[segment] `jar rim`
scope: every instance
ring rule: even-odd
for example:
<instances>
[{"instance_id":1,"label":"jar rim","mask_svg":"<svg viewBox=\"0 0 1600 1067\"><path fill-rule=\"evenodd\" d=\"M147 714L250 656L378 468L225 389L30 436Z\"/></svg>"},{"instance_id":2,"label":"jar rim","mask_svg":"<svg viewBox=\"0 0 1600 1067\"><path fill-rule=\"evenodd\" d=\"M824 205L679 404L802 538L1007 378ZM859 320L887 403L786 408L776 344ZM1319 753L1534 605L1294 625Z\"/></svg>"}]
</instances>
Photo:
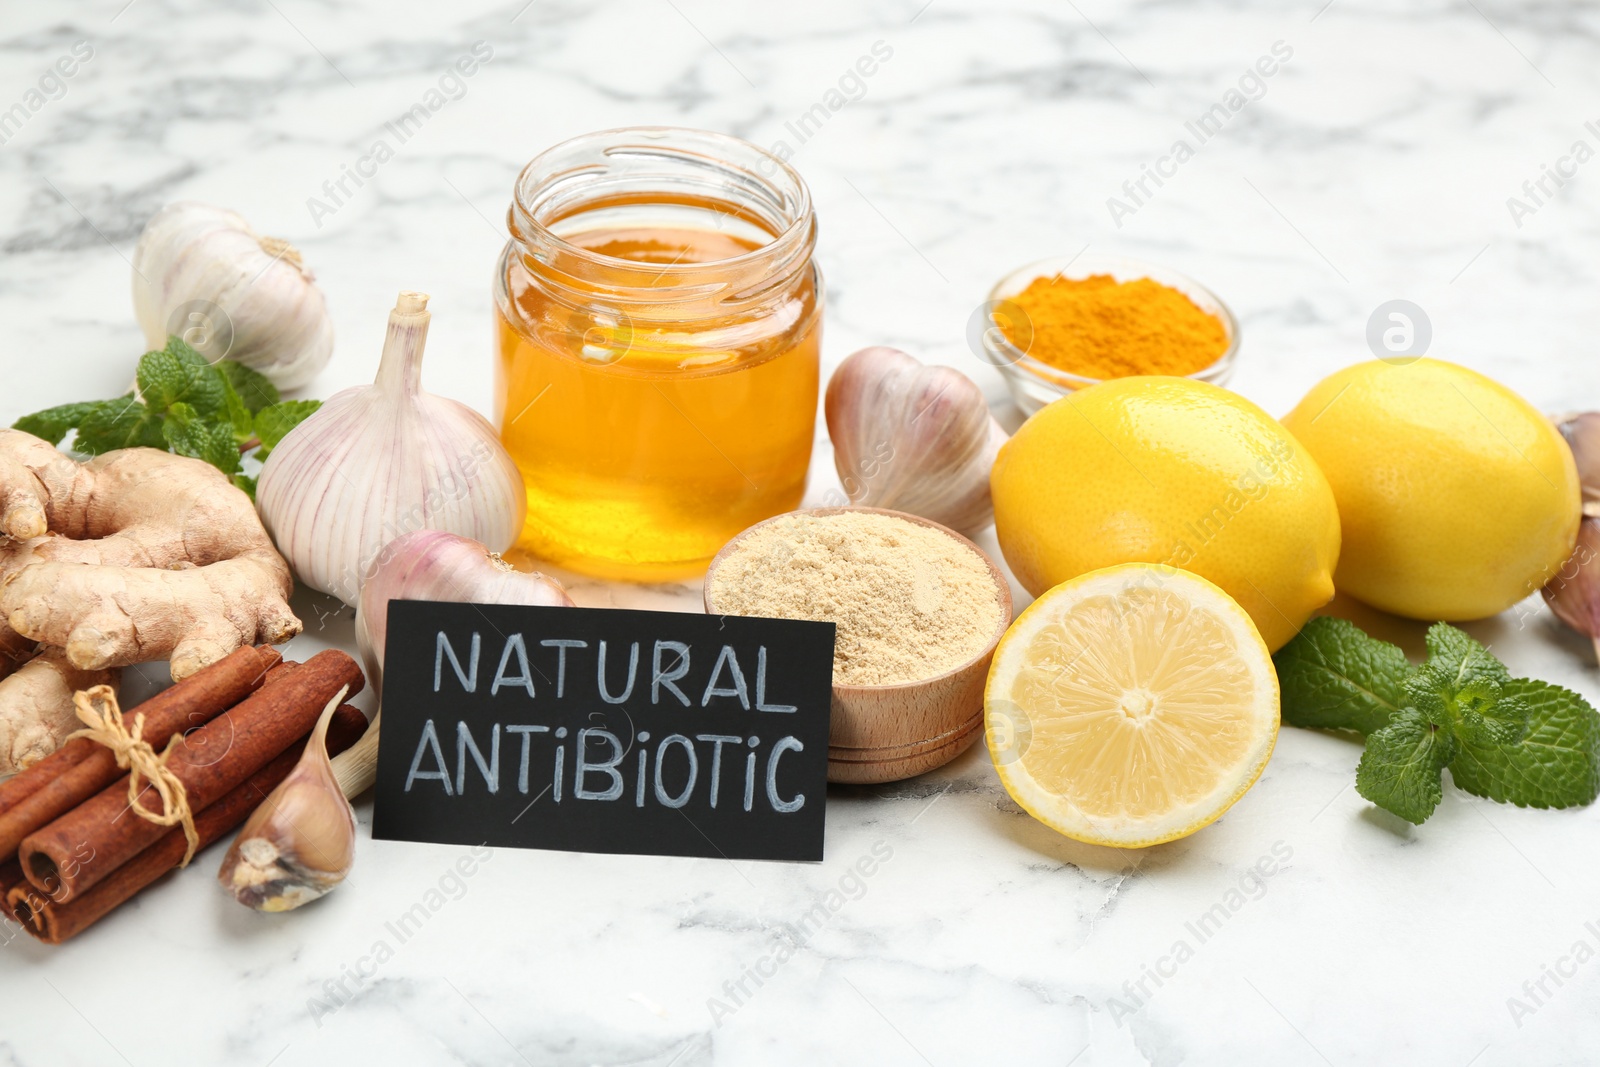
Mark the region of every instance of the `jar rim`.
<instances>
[{"instance_id":1,"label":"jar rim","mask_svg":"<svg viewBox=\"0 0 1600 1067\"><path fill-rule=\"evenodd\" d=\"M565 259L609 270L636 271L689 283L699 271L742 271L784 261L802 250L808 260L815 235L815 220L809 188L796 170L780 157L750 142L727 133L663 125L622 127L590 132L560 142L535 155L517 176L507 221L513 242L549 244ZM575 189L600 174L614 159L641 155L706 171L707 178L719 170L758 205L763 203L782 218L782 228L771 226L754 208L737 216L770 234L770 239L749 251L728 258L682 263L642 263L580 247L555 232L551 224L578 212L567 210L547 222L540 209L584 203L584 196ZM736 212L717 212L735 218Z\"/></svg>"}]
</instances>

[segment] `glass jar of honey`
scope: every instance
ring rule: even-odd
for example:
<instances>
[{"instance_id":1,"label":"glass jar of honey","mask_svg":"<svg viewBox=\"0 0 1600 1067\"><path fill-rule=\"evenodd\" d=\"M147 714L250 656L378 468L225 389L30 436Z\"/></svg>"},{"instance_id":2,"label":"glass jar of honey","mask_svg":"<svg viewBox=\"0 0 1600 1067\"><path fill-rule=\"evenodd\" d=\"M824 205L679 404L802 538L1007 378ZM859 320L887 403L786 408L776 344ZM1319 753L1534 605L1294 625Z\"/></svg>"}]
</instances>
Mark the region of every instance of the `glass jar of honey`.
<instances>
[{"instance_id":1,"label":"glass jar of honey","mask_svg":"<svg viewBox=\"0 0 1600 1067\"><path fill-rule=\"evenodd\" d=\"M817 227L808 190L794 170L761 148L729 136L687 129L637 128L592 133L561 144L532 159L517 181L508 220L511 236L496 270L496 415L503 442L524 475L528 506L520 548L559 567L608 578L660 582L698 575L732 535L765 518L797 507L803 492L815 430L823 289L813 257Z\"/></svg>"}]
</instances>

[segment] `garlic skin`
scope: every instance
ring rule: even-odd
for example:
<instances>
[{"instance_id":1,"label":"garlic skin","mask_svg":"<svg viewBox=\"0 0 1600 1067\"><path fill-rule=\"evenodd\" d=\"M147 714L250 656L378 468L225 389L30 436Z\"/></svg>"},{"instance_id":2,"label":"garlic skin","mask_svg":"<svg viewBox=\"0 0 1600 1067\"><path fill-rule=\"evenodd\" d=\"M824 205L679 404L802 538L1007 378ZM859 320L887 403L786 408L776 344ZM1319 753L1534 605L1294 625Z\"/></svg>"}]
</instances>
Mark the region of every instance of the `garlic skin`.
<instances>
[{"instance_id":1,"label":"garlic skin","mask_svg":"<svg viewBox=\"0 0 1600 1067\"><path fill-rule=\"evenodd\" d=\"M344 880L353 865L356 828L354 813L334 775L326 745L328 725L348 691L347 686L327 704L297 765L249 817L225 856L218 875L219 883L243 905L265 912L289 911L320 897Z\"/></svg>"},{"instance_id":2,"label":"garlic skin","mask_svg":"<svg viewBox=\"0 0 1600 1067\"><path fill-rule=\"evenodd\" d=\"M287 435L266 460L258 483L257 500L264 526L302 582L355 606L364 581L378 569L385 546L397 537L416 530L441 530L478 540L496 552L510 548L521 531L527 501L520 474L491 424L467 405L423 392L420 386L421 363L430 319L426 294L403 291L390 315L381 362L374 385L341 391Z\"/></svg>"},{"instance_id":3,"label":"garlic skin","mask_svg":"<svg viewBox=\"0 0 1600 1067\"><path fill-rule=\"evenodd\" d=\"M355 626L356 637L370 687L381 698L388 604L393 599L475 603L573 607L574 602L558 582L540 573L519 571L480 543L448 533L428 530L405 535L385 547L376 567L362 587ZM381 723L381 709L359 742L333 760L333 770L346 797L355 798L374 783Z\"/></svg>"},{"instance_id":4,"label":"garlic skin","mask_svg":"<svg viewBox=\"0 0 1600 1067\"><path fill-rule=\"evenodd\" d=\"M1582 412L1557 416L1553 421L1573 452L1582 488L1583 514L1587 516L1600 516L1600 412Z\"/></svg>"},{"instance_id":5,"label":"garlic skin","mask_svg":"<svg viewBox=\"0 0 1600 1067\"><path fill-rule=\"evenodd\" d=\"M1600 518L1585 514L1580 523L1578 537L1573 553L1542 590L1543 597L1558 619L1573 630L1591 638L1594 644L1597 660L1600 661Z\"/></svg>"},{"instance_id":6,"label":"garlic skin","mask_svg":"<svg viewBox=\"0 0 1600 1067\"><path fill-rule=\"evenodd\" d=\"M1600 412L1585 412L1558 416L1553 419L1573 453L1581 483L1583 516L1572 554L1542 590L1543 597L1558 619L1573 630L1592 639L1598 662L1600 658Z\"/></svg>"},{"instance_id":7,"label":"garlic skin","mask_svg":"<svg viewBox=\"0 0 1600 1067\"><path fill-rule=\"evenodd\" d=\"M998 451L1008 436L992 417L979 387L953 368L926 366L901 350L875 345L852 354L835 370L826 390L825 411L837 469L852 504L906 511L967 534L980 531L994 520L988 477Z\"/></svg>"},{"instance_id":8,"label":"garlic skin","mask_svg":"<svg viewBox=\"0 0 1600 1067\"><path fill-rule=\"evenodd\" d=\"M148 221L133 252L133 298L136 315L150 349L164 348L169 334L178 335L213 362L226 357L261 372L280 389L291 390L309 383L328 363L333 353L333 326L323 295L297 249L280 239L260 236L235 212L191 201L169 203Z\"/></svg>"}]
</instances>

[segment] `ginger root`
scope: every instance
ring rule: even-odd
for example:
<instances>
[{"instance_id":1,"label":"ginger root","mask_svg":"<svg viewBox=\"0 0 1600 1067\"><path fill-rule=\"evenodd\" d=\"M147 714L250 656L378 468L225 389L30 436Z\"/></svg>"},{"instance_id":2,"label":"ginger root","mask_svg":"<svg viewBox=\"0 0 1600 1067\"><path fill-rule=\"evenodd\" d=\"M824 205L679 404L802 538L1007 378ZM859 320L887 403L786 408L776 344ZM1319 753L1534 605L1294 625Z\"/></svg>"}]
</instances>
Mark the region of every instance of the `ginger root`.
<instances>
[{"instance_id":1,"label":"ginger root","mask_svg":"<svg viewBox=\"0 0 1600 1067\"><path fill-rule=\"evenodd\" d=\"M84 674L169 657L173 679L184 678L246 643L283 643L303 628L287 604L294 585L289 568L270 541L249 498L214 467L201 461L144 448L124 449L79 464L44 441L18 430L0 430L0 722L13 740L0 736L0 775L20 768L8 756L30 725L73 720L70 696Z\"/></svg>"},{"instance_id":2,"label":"ginger root","mask_svg":"<svg viewBox=\"0 0 1600 1067\"><path fill-rule=\"evenodd\" d=\"M61 649L47 649L15 670L0 686L0 698L8 709L24 709L28 714L19 715L12 710L0 714L0 776L22 770L33 763L55 752L70 734L82 726L74 711L73 693L99 685L116 686L120 672L116 670L81 670L72 666Z\"/></svg>"}]
</instances>

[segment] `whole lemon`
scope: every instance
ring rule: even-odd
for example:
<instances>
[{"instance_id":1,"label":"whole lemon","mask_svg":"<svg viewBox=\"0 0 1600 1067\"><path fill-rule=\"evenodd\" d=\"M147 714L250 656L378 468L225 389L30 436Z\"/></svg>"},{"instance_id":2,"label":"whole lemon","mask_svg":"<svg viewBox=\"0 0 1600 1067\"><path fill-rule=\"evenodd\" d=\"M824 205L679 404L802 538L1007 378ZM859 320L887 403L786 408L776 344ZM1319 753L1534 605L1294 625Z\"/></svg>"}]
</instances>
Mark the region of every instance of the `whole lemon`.
<instances>
[{"instance_id":1,"label":"whole lemon","mask_svg":"<svg viewBox=\"0 0 1600 1067\"><path fill-rule=\"evenodd\" d=\"M1469 620L1493 615L1539 589L1572 551L1580 522L1581 492L1573 456L1553 425L1521 397L1481 374L1448 362L1420 358L1404 365L1375 359L1349 366L1318 383L1284 421L1324 469L1338 503L1345 541L1334 579L1339 590L1382 610L1422 620Z\"/></svg>"},{"instance_id":2,"label":"whole lemon","mask_svg":"<svg viewBox=\"0 0 1600 1067\"><path fill-rule=\"evenodd\" d=\"M1004 555L1020 582L1034 595L1092 570L1133 562L1164 564L1193 572L1220 586L1246 610L1270 649L1281 647L1334 592L1332 573L1339 554L1340 526L1333 493L1314 460L1279 422L1242 397L1216 386L1180 377L1136 376L1107 381L1066 396L1034 415L1001 450L990 475L997 534Z\"/></svg>"}]
</instances>

